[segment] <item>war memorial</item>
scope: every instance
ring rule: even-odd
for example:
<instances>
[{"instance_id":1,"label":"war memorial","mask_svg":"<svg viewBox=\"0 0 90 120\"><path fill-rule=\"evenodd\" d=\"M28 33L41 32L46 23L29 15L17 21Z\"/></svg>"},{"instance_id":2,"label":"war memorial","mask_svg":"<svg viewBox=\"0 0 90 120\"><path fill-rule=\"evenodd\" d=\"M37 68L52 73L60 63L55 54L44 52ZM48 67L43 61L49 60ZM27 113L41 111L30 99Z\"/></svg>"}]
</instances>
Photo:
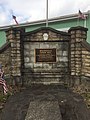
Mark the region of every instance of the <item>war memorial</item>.
<instances>
[{"instance_id":1,"label":"war memorial","mask_svg":"<svg viewBox=\"0 0 90 120\"><path fill-rule=\"evenodd\" d=\"M5 71L5 76L8 83L9 84L15 84L19 85L28 86L29 87L25 94L26 95L22 97L22 93L20 93L16 100L20 110L19 111L17 110L17 114L15 119L22 120L78 120L89 120L89 116L85 105L82 98L68 90L70 89L68 88L77 88L81 86L83 86L83 90L90 91L90 44L86 41L87 37L87 33L88 29L84 27L78 26L74 27L71 27L68 31L68 32L59 31L50 27L42 27L33 31L27 32L26 33L24 29L18 28L14 28L12 27L6 30L6 42L0 49L0 63L4 67ZM6 119L10 120L14 119L15 116L12 115L10 119L8 115L10 114L5 114L4 110L2 120L6 120ZM15 101L10 104L14 103L12 107L17 109L14 104ZM23 101L23 104L19 103L19 100ZM20 116L24 116L24 118L20 118ZM7 104L6 103L6 108L8 107L9 108ZM14 110L10 110L13 115L12 111ZM82 113L85 112L85 114ZM64 89L62 88L65 87ZM25 106L22 105L27 105Z\"/></svg>"}]
</instances>

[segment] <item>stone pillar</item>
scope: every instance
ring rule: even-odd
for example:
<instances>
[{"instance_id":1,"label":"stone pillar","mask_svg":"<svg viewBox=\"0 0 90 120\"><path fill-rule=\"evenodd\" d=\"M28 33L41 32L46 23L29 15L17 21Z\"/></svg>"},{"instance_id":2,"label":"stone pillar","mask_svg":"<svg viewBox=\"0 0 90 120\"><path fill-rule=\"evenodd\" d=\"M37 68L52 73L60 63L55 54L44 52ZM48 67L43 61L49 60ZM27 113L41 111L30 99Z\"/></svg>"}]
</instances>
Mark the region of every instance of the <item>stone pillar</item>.
<instances>
[{"instance_id":1,"label":"stone pillar","mask_svg":"<svg viewBox=\"0 0 90 120\"><path fill-rule=\"evenodd\" d=\"M20 38L20 32L21 34L20 30L12 28L11 28L6 31L6 35L7 41L9 41L11 44L11 76L16 79L16 78L20 78L21 76L21 51L20 47L21 49ZM18 82L20 82L20 79L18 79Z\"/></svg>"},{"instance_id":2,"label":"stone pillar","mask_svg":"<svg viewBox=\"0 0 90 120\"><path fill-rule=\"evenodd\" d=\"M75 27L70 28L69 32L71 35L70 50L71 48L70 57L71 58L70 61L71 75L72 76L74 77L79 80L77 83L77 85L79 81L80 82L81 75L82 73L81 74L82 70L81 72L82 66L82 50L81 41L86 40L87 36L87 30L89 29L79 26ZM75 80L74 78L72 79Z\"/></svg>"}]
</instances>

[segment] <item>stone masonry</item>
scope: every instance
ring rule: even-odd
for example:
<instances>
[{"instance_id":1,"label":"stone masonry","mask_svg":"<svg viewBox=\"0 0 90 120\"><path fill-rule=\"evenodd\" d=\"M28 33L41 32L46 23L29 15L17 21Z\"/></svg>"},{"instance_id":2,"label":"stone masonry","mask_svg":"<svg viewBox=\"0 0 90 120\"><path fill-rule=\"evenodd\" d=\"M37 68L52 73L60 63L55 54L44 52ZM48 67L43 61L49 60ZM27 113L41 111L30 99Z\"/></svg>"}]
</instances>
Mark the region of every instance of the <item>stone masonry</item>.
<instances>
[{"instance_id":1,"label":"stone masonry","mask_svg":"<svg viewBox=\"0 0 90 120\"><path fill-rule=\"evenodd\" d=\"M87 35L87 30L88 30L87 28L79 27L73 27L75 28L71 28L69 31L69 32L71 35L71 45L70 43L71 47L70 46L71 50L71 65L70 63L71 67L70 65L71 71L71 84L74 85L74 86L83 84L83 86L89 86L89 82L90 70L90 66L89 68L90 64L90 44L86 42L88 41L86 41Z\"/></svg>"},{"instance_id":2,"label":"stone masonry","mask_svg":"<svg viewBox=\"0 0 90 120\"><path fill-rule=\"evenodd\" d=\"M68 58L69 50L69 43L70 35L68 33L60 32L57 31L50 28L41 28L36 31L32 33L26 33L22 36L24 36L23 42L24 46L24 65L23 74L25 78L23 79L30 83L42 83L46 84L55 83L62 83L67 82L67 80L69 73L69 62ZM55 49L56 51L56 62L36 62L35 59L35 49ZM45 33L49 34L48 35L48 40L44 40L43 35Z\"/></svg>"},{"instance_id":3,"label":"stone masonry","mask_svg":"<svg viewBox=\"0 0 90 120\"><path fill-rule=\"evenodd\" d=\"M21 81L25 84L40 83L47 84L54 83L63 84L67 84L71 86L83 84L88 87L90 83L89 81L90 75L90 44L86 42L87 34L87 30L89 29L79 26L75 27L69 29L68 33L60 31L55 30L51 28L40 28L36 30L27 33L22 30L24 29L15 28L11 28L6 31L6 33L7 43L3 46L0 49L0 63L3 67L5 71L5 75L12 78L12 81L18 80L18 82L22 82ZM54 62L40 62L36 61L36 49L47 49L45 50L52 49L50 50L55 49L56 51L56 61ZM45 41L43 37L44 33L48 33L48 39L46 40Z\"/></svg>"},{"instance_id":4,"label":"stone masonry","mask_svg":"<svg viewBox=\"0 0 90 120\"><path fill-rule=\"evenodd\" d=\"M11 83L10 79L11 77L10 78L11 74L11 66L10 68L11 64L11 58L10 53L11 51L10 42L7 42L5 45L0 48L0 63L2 66L3 71L4 69L5 78L8 78Z\"/></svg>"}]
</instances>

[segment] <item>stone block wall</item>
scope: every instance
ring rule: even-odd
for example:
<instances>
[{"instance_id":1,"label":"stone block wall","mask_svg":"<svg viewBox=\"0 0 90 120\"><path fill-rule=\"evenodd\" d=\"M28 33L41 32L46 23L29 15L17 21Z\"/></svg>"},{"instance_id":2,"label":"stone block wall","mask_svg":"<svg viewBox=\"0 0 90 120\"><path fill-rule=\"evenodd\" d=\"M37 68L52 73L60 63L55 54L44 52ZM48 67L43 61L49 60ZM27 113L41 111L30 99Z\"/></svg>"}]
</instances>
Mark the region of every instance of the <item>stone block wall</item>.
<instances>
[{"instance_id":1,"label":"stone block wall","mask_svg":"<svg viewBox=\"0 0 90 120\"><path fill-rule=\"evenodd\" d=\"M12 76L21 76L21 55L20 42L20 29L19 31L17 30L10 29L6 31L7 41L9 41L11 44L11 64L12 72L11 70L12 74L11 72Z\"/></svg>"},{"instance_id":2,"label":"stone block wall","mask_svg":"<svg viewBox=\"0 0 90 120\"><path fill-rule=\"evenodd\" d=\"M69 31L71 34L70 46L71 50L70 49L71 53L71 65L70 63L71 67L70 65L71 71L71 75L80 76L81 76L81 73L82 69L81 71L82 65L82 47L81 42L85 40L86 40L87 35L86 37L87 33L87 29L82 27L74 27L76 28L71 28Z\"/></svg>"},{"instance_id":3,"label":"stone block wall","mask_svg":"<svg viewBox=\"0 0 90 120\"><path fill-rule=\"evenodd\" d=\"M68 31L71 33L71 45L70 43L71 47L70 46L71 50L71 65L70 63L71 67L70 65L71 71L71 85L76 86L80 86L80 85L84 86L85 89L86 87L87 86L89 90L89 87L88 86L90 86L90 80L89 82L90 76L90 44L86 42L88 41L86 41L87 35L87 30L88 30L87 28L79 27L74 27L76 28L72 28Z\"/></svg>"},{"instance_id":4,"label":"stone block wall","mask_svg":"<svg viewBox=\"0 0 90 120\"><path fill-rule=\"evenodd\" d=\"M82 77L84 75L86 77L90 77L90 44L89 44L85 41L83 42L82 43Z\"/></svg>"},{"instance_id":5,"label":"stone block wall","mask_svg":"<svg viewBox=\"0 0 90 120\"><path fill-rule=\"evenodd\" d=\"M90 92L90 44L85 41L83 41L82 43L81 41L82 49L82 70L81 68L82 73L81 77L82 79L81 80L84 85L87 91L88 89Z\"/></svg>"},{"instance_id":6,"label":"stone block wall","mask_svg":"<svg viewBox=\"0 0 90 120\"><path fill-rule=\"evenodd\" d=\"M23 82L28 84L35 83L62 83L62 84L66 83L71 85L72 86L83 84L86 85L84 86L89 85L90 73L90 45L86 42L87 34L87 28L81 27L80 26L76 27L70 28L69 33L61 32L62 31L57 31L51 28L41 28L37 30L30 32L26 33L21 29L16 29L12 28L7 30L6 33L7 43L3 46L0 49L0 63L3 67L5 72L5 75L10 77L15 81L16 81L20 82L22 77L23 78ZM35 57L35 49L56 49L56 62L50 62L52 63L44 62L36 62ZM44 40L43 36L44 32L48 34L48 39Z\"/></svg>"},{"instance_id":7,"label":"stone block wall","mask_svg":"<svg viewBox=\"0 0 90 120\"><path fill-rule=\"evenodd\" d=\"M66 82L69 75L69 61L68 57L69 51L69 40L70 38L69 34L63 32L59 32L52 30L54 29L48 28L41 28L43 29L39 29L39 30L32 33L33 32L26 33L24 36L23 42L24 46L24 68L23 70L24 80L30 83L42 83L46 84L55 83L64 83ZM56 49L56 62L36 62L35 57L35 49ZM43 34L45 33L48 33L48 40L44 40L43 38Z\"/></svg>"},{"instance_id":8,"label":"stone block wall","mask_svg":"<svg viewBox=\"0 0 90 120\"><path fill-rule=\"evenodd\" d=\"M62 43L54 42L55 43L47 42L41 43L33 42L35 43L29 42L31 43L25 43L24 46L24 63L25 67L24 70L24 74L26 77L28 73L29 77L29 80L32 80L32 82L36 82L35 81L39 83L44 81L44 83L47 79L48 82L52 81L55 82L60 82L60 78L65 77L63 79L63 83L64 81L67 77L64 76L68 76L66 75L69 74L69 70L68 57L68 49L69 43L67 42L60 42ZM35 62L35 50L36 48L39 49L45 48L46 49L48 48L49 49L53 48L56 49L56 54L57 52L56 58L56 62L52 63L46 63L48 62L41 63ZM63 47L66 46L63 50L61 48ZM58 79L56 80L55 81L55 76ZM45 80L43 80L44 78Z\"/></svg>"},{"instance_id":9,"label":"stone block wall","mask_svg":"<svg viewBox=\"0 0 90 120\"><path fill-rule=\"evenodd\" d=\"M12 78L10 77L11 75L11 54L10 56L11 51L11 47L10 44L11 46L10 42L8 42L0 48L0 63L2 67L3 72L4 70L4 75L6 80L9 79L11 83L11 80L8 78Z\"/></svg>"},{"instance_id":10,"label":"stone block wall","mask_svg":"<svg viewBox=\"0 0 90 120\"><path fill-rule=\"evenodd\" d=\"M9 65L10 69L9 72L11 73L9 74L11 78L10 77L11 83L12 84L22 84L22 77L21 73L22 75L21 70L22 64L21 66L22 61L21 56L22 52L21 47L21 37L22 39L21 34L23 30L22 28L22 30L18 28L19 29L11 28L7 30L6 31L6 41L10 43L10 50L9 54L10 58L9 61L10 59L10 67ZM4 52L3 53L4 55Z\"/></svg>"}]
</instances>

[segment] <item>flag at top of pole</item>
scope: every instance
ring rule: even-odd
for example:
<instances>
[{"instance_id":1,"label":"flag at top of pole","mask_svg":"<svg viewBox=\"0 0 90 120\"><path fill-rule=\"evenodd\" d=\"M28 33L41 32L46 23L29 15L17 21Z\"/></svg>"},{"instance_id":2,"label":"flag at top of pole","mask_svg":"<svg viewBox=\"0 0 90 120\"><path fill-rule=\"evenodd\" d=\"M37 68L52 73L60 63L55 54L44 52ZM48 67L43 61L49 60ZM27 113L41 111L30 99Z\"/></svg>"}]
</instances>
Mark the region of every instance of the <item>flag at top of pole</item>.
<instances>
[{"instance_id":1,"label":"flag at top of pole","mask_svg":"<svg viewBox=\"0 0 90 120\"><path fill-rule=\"evenodd\" d=\"M84 20L84 25L82 26L86 27L87 25L86 21L87 23L86 19L87 21L87 15L83 13L79 10L78 13L77 25L79 25L79 20L81 20L79 19Z\"/></svg>"},{"instance_id":2,"label":"flag at top of pole","mask_svg":"<svg viewBox=\"0 0 90 120\"><path fill-rule=\"evenodd\" d=\"M86 17L79 9L78 17L82 19L86 19Z\"/></svg>"},{"instance_id":3,"label":"flag at top of pole","mask_svg":"<svg viewBox=\"0 0 90 120\"><path fill-rule=\"evenodd\" d=\"M16 24L18 25L18 23L16 19L16 16L12 15L13 19L14 19Z\"/></svg>"}]
</instances>

